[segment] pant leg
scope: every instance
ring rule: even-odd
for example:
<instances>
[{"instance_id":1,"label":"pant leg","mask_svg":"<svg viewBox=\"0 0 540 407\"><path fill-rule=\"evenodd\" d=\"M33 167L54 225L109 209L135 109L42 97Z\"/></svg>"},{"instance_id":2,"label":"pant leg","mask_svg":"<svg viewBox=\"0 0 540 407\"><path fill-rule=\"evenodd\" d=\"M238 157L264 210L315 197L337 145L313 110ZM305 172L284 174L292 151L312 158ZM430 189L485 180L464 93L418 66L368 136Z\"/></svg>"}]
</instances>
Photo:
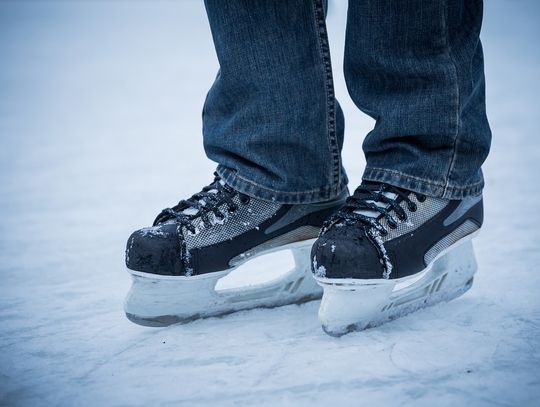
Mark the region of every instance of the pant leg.
<instances>
[{"instance_id":1,"label":"pant leg","mask_svg":"<svg viewBox=\"0 0 540 407\"><path fill-rule=\"evenodd\" d=\"M205 3L220 67L217 77L208 94L203 111L203 125L204 145L208 157L218 163L218 172L228 184L245 193L264 199L287 203L302 203L322 201L335 197L346 187L347 181L340 159L344 124L343 115L334 95L329 49L322 0L206 0Z\"/></svg>"},{"instance_id":2,"label":"pant leg","mask_svg":"<svg viewBox=\"0 0 540 407\"><path fill-rule=\"evenodd\" d=\"M456 199L480 193L484 184L480 166L488 155L491 137L485 109L485 88L482 47L479 38L483 8L482 0L350 0L346 36L344 71L349 92L357 106L376 120L376 125L366 138L363 147L367 162L364 179L385 182L429 195Z\"/></svg>"}]
</instances>

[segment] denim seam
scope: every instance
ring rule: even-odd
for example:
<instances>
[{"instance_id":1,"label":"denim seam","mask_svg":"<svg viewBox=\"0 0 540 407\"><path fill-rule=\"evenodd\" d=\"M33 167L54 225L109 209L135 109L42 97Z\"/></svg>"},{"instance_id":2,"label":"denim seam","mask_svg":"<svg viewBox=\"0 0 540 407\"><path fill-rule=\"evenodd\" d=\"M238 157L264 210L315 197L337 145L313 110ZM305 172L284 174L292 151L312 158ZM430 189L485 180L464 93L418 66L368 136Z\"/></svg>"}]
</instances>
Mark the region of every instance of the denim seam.
<instances>
[{"instance_id":1,"label":"denim seam","mask_svg":"<svg viewBox=\"0 0 540 407\"><path fill-rule=\"evenodd\" d=\"M318 193L325 190L325 188L323 187L316 189L306 191L294 192L286 192L275 190L271 188L266 187L249 180L241 176L242 175L234 174L230 173L230 175L258 189L278 194L296 195L309 194Z\"/></svg>"},{"instance_id":2,"label":"denim seam","mask_svg":"<svg viewBox=\"0 0 540 407\"><path fill-rule=\"evenodd\" d=\"M460 122L460 95L458 71L457 69L456 62L452 55L452 50L449 39L448 25L447 22L449 10L448 9L449 5L446 2L446 7L442 17L442 22L445 35L446 54L452 65L454 78L456 86L455 105L456 112L455 125L455 133L452 148L452 156L449 165L444 186L443 195L447 193L450 188L450 176L455 166L455 162L457 157L457 145L459 136Z\"/></svg>"},{"instance_id":3,"label":"denim seam","mask_svg":"<svg viewBox=\"0 0 540 407\"><path fill-rule=\"evenodd\" d=\"M238 175L235 171L219 165L216 171L227 184L240 192L263 200L285 204L291 204L314 203L332 200L334 196L331 186L323 186L317 189L306 191L287 192L274 190L257 184ZM342 186L340 193L347 187Z\"/></svg>"},{"instance_id":4,"label":"denim seam","mask_svg":"<svg viewBox=\"0 0 540 407\"><path fill-rule=\"evenodd\" d=\"M336 107L334 87L328 36L325 24L325 14L322 0L316 0L312 3L313 7L315 27L317 36L319 53L323 64L323 70L325 86L326 102L326 124L328 135L329 148L331 155L332 163L331 186L338 195L341 182L341 163L339 149L336 132Z\"/></svg>"},{"instance_id":5,"label":"denim seam","mask_svg":"<svg viewBox=\"0 0 540 407\"><path fill-rule=\"evenodd\" d=\"M446 183L442 184L423 178L417 177L413 175L406 174L400 171L393 170L384 168L372 167L366 167L365 171L366 173L370 171L377 172L381 172L399 176L405 178L421 182L428 185L441 188L445 188L444 191L445 193L449 189L457 191L463 191L467 190L481 186L485 182L481 181L462 187L454 186L450 186Z\"/></svg>"}]
</instances>

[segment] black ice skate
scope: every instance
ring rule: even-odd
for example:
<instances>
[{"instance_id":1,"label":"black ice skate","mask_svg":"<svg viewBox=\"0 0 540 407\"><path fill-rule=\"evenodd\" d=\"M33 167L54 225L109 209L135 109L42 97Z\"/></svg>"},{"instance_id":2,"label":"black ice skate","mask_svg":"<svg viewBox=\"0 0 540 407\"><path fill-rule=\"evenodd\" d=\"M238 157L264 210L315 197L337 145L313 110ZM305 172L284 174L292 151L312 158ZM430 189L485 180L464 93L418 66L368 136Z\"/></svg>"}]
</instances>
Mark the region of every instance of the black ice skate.
<instances>
[{"instance_id":1,"label":"black ice skate","mask_svg":"<svg viewBox=\"0 0 540 407\"><path fill-rule=\"evenodd\" d=\"M135 231L127 241L126 264L132 276L133 284L125 302L125 313L131 321L144 325L160 326L189 321L197 318L220 315L249 308L278 306L320 298L322 291L310 275L310 250L324 220L345 203L348 193L326 203L299 205L284 205L247 196L233 189L216 176L214 182L195 195L173 207L162 211L155 220L153 226ZM238 266L255 256L283 249L291 249L297 266L282 277L263 284L235 289L216 290L216 282Z\"/></svg>"},{"instance_id":2,"label":"black ice skate","mask_svg":"<svg viewBox=\"0 0 540 407\"><path fill-rule=\"evenodd\" d=\"M364 182L347 201L346 205L326 222L312 250L312 270L315 277L324 290L319 315L323 328L329 334L338 336L353 330L359 330L378 325L429 305L452 299L462 294L470 288L477 267L470 239L480 230L483 218L482 196L456 200L449 200L429 197L385 184Z\"/></svg>"}]
</instances>

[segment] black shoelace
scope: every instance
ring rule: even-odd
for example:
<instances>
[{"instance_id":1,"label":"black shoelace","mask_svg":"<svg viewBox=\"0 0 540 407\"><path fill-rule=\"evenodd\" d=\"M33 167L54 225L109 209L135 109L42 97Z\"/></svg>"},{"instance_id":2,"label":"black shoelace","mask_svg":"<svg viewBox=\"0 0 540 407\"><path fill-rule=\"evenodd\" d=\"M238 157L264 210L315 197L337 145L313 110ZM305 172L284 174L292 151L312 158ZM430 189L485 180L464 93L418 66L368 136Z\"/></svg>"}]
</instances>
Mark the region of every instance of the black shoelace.
<instances>
[{"instance_id":1,"label":"black shoelace","mask_svg":"<svg viewBox=\"0 0 540 407\"><path fill-rule=\"evenodd\" d=\"M178 204L171 208L164 209L156 218L153 225L155 226L168 220L172 219L192 233L197 232L193 224L193 220L200 217L206 227L211 227L213 224L209 216L212 212L217 220L223 220L227 215L219 208L226 203L226 208L229 213L234 213L238 208L233 199L237 194L241 203L245 204L249 203L250 197L235 190L227 185L220 182L221 178L214 172L214 181L209 185L204 187L200 192L195 194L190 198L186 200L181 200ZM193 214L187 214L182 211L188 209L193 209Z\"/></svg>"},{"instance_id":2,"label":"black shoelace","mask_svg":"<svg viewBox=\"0 0 540 407\"><path fill-rule=\"evenodd\" d=\"M388 226L393 229L397 228L399 222L404 222L408 219L407 214L401 205L401 202L405 202L409 211L414 212L417 210L417 206L409 197L411 192L387 184L379 183L373 183L363 182L347 200L343 208L341 209L329 219L323 227L323 231L333 224L342 221L346 224L351 224L360 223L368 227L373 227L383 236L388 234L388 231L381 225L380 220L386 217ZM379 214L374 217L359 213L357 211L374 211ZM425 202L426 196L418 193L414 193L419 202ZM394 193L393 197L386 196L385 193ZM381 202L384 205L376 205Z\"/></svg>"}]
</instances>

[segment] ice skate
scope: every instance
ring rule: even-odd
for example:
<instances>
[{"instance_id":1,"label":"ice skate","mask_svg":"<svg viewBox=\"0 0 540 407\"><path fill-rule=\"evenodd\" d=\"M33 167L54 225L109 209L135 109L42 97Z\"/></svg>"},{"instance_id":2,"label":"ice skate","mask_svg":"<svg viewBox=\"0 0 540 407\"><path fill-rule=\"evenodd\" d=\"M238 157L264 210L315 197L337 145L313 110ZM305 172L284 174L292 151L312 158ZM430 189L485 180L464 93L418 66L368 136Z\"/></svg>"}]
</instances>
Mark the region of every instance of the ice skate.
<instances>
[{"instance_id":1,"label":"ice skate","mask_svg":"<svg viewBox=\"0 0 540 407\"><path fill-rule=\"evenodd\" d=\"M128 318L136 323L149 326L161 326L258 307L273 307L321 298L322 291L310 275L310 249L324 220L344 204L348 192L336 199L325 203L299 205L286 205L265 201L242 194L227 185L216 175L214 182L190 198L162 211L155 220L153 226L135 231L128 239L126 253L126 264L132 276L133 283L125 301L125 311ZM292 270L276 279L244 287L216 290L216 283L243 263L257 256L278 250L292 250L296 265Z\"/></svg>"},{"instance_id":2,"label":"ice skate","mask_svg":"<svg viewBox=\"0 0 540 407\"><path fill-rule=\"evenodd\" d=\"M319 317L324 331L333 336L339 336L349 332L376 326L424 307L458 297L470 288L477 268L471 240L480 229L483 218L482 197L471 197L461 200L449 200L429 197L384 184L364 182L347 201L346 205L326 222L312 250L312 270L317 281L323 288L324 292L319 311Z\"/></svg>"}]
</instances>

